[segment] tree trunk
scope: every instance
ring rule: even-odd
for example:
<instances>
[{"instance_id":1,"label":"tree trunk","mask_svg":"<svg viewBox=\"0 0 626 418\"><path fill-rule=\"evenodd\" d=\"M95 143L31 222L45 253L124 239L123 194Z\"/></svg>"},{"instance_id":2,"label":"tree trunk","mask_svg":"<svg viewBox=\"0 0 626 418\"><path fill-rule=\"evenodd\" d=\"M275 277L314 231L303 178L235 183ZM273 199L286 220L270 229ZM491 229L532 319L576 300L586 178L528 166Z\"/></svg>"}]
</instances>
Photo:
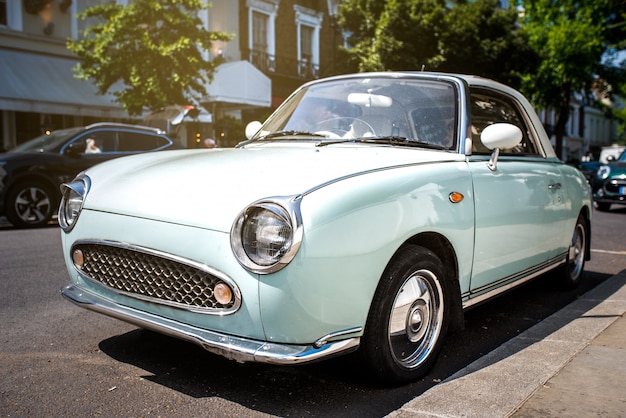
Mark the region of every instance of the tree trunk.
<instances>
[{"instance_id":1,"label":"tree trunk","mask_svg":"<svg viewBox=\"0 0 626 418\"><path fill-rule=\"evenodd\" d=\"M569 118L571 94L571 86L566 84L563 88L560 106L557 112L557 121L555 127L555 140L556 144L555 151L559 159L563 159L563 141L566 131L566 126Z\"/></svg>"}]
</instances>

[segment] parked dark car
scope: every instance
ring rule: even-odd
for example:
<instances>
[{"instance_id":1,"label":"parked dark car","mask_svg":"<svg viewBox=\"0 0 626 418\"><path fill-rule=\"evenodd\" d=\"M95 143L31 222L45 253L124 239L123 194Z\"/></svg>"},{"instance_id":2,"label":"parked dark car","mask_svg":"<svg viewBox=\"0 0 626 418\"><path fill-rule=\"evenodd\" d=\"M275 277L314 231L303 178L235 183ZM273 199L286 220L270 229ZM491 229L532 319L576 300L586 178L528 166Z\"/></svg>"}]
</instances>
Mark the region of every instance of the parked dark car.
<instances>
[{"instance_id":1,"label":"parked dark car","mask_svg":"<svg viewBox=\"0 0 626 418\"><path fill-rule=\"evenodd\" d=\"M594 178L598 170L603 164L599 161L590 161L584 162L579 164L578 167L585 177L590 184L592 184Z\"/></svg>"},{"instance_id":2,"label":"parked dark car","mask_svg":"<svg viewBox=\"0 0 626 418\"><path fill-rule=\"evenodd\" d=\"M599 210L604 211L608 211L612 204L619 204L626 205L626 150L616 159L610 159L608 164L600 166L592 182L593 198Z\"/></svg>"},{"instance_id":3,"label":"parked dark car","mask_svg":"<svg viewBox=\"0 0 626 418\"><path fill-rule=\"evenodd\" d=\"M59 188L61 184L74 178L79 172L101 162L122 156L177 147L175 142L159 129L135 125L114 123L97 123L88 126L57 130L47 135L42 135L0 155L0 216L4 215L16 227L37 227L47 224L56 212L61 197Z\"/></svg>"}]
</instances>

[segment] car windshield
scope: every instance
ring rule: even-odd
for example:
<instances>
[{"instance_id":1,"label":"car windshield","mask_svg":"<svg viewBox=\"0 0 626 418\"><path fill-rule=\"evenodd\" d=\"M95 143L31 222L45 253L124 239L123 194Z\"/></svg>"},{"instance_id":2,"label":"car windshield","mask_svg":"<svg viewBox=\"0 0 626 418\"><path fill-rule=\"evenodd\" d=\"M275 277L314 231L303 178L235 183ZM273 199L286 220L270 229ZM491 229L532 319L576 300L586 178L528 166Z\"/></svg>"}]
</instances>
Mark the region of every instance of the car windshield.
<instances>
[{"instance_id":1,"label":"car windshield","mask_svg":"<svg viewBox=\"0 0 626 418\"><path fill-rule=\"evenodd\" d=\"M448 81L411 78L393 78L384 76L377 77L340 79L313 84L298 91L283 104L251 139L252 141L311 140L326 144L334 144L348 141L374 143L379 142L398 146L422 144L432 148L449 149L456 147L457 105L457 93L454 85Z\"/></svg>"},{"instance_id":2,"label":"car windshield","mask_svg":"<svg viewBox=\"0 0 626 418\"><path fill-rule=\"evenodd\" d=\"M622 162L626 162L626 151L622 152L622 153L618 159L618 161Z\"/></svg>"},{"instance_id":3,"label":"car windshield","mask_svg":"<svg viewBox=\"0 0 626 418\"><path fill-rule=\"evenodd\" d=\"M72 128L70 129L56 130L51 132L50 134L45 134L30 140L8 151L13 153L22 152L49 152L58 150L69 139L84 128Z\"/></svg>"}]
</instances>

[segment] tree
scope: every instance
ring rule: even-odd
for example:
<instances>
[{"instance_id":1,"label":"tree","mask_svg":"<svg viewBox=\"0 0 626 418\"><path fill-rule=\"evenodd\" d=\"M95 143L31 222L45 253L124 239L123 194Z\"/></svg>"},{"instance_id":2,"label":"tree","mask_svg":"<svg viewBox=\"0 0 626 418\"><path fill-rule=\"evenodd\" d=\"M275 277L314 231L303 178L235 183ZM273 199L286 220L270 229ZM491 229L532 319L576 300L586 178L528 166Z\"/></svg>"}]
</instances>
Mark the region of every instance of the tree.
<instances>
[{"instance_id":1,"label":"tree","mask_svg":"<svg viewBox=\"0 0 626 418\"><path fill-rule=\"evenodd\" d=\"M203 51L209 51L213 41L230 41L234 36L225 33L206 31L197 13L207 8L211 5L201 0L133 0L126 7L113 2L90 7L78 15L82 19L93 19L97 22L85 30L82 39L68 41L67 47L82 59L75 69L78 79L94 79L99 94L112 93L130 115L140 115L145 107L153 109L173 104L197 104L206 93L206 83L210 81L218 62L203 58Z\"/></svg>"},{"instance_id":2,"label":"tree","mask_svg":"<svg viewBox=\"0 0 626 418\"><path fill-rule=\"evenodd\" d=\"M405 70L420 70L468 73L492 78L517 87L521 84L521 74L530 71L536 60L517 24L517 14L515 9L500 9L496 0L457 1L454 6L446 7L447 2L442 0L390 0L383 2L375 0L343 0L339 12L339 24L343 30L351 34L348 40L351 48L344 52L351 59L346 69L356 71Z\"/></svg>"},{"instance_id":3,"label":"tree","mask_svg":"<svg viewBox=\"0 0 626 418\"><path fill-rule=\"evenodd\" d=\"M460 72L479 75L499 81L516 88L520 88L523 75L532 72L538 64L538 57L530 47L527 38L520 28L518 22L518 11L514 8L504 9L499 7L498 0L477 0L470 2L458 2L445 16L445 31L441 32L440 45L442 60L436 69L448 72Z\"/></svg>"},{"instance_id":4,"label":"tree","mask_svg":"<svg viewBox=\"0 0 626 418\"><path fill-rule=\"evenodd\" d=\"M383 2L376 0L343 0L340 6L338 23L341 28L351 34L348 40L351 47L347 52L352 68L361 71L408 70L415 70L423 67L430 68L432 64L438 60L438 41L446 11L444 0L390 0Z\"/></svg>"},{"instance_id":5,"label":"tree","mask_svg":"<svg viewBox=\"0 0 626 418\"><path fill-rule=\"evenodd\" d=\"M596 0L592 1L576 0L557 1L553 0L528 0L523 2L524 18L524 31L528 34L530 46L539 54L540 64L537 70L524 76L523 90L531 99L535 105L548 109L555 109L557 120L554 130L557 156L561 157L563 153L563 141L570 110L570 103L575 92L588 91L594 83L594 79L602 72L604 54L619 30L612 24L620 19L619 8L623 8L621 0Z\"/></svg>"}]
</instances>

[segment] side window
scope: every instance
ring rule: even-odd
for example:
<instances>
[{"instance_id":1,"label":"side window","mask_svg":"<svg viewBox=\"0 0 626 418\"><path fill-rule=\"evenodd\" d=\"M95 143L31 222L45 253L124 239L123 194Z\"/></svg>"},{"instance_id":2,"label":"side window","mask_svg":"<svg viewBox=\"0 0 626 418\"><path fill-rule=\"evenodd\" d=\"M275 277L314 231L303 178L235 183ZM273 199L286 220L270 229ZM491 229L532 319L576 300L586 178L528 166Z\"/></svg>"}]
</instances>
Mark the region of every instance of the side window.
<instances>
[{"instance_id":1,"label":"side window","mask_svg":"<svg viewBox=\"0 0 626 418\"><path fill-rule=\"evenodd\" d=\"M119 149L120 152L135 152L148 151L156 149L166 145L168 143L166 139L162 137L154 135L135 132L120 132Z\"/></svg>"},{"instance_id":2,"label":"side window","mask_svg":"<svg viewBox=\"0 0 626 418\"><path fill-rule=\"evenodd\" d=\"M108 153L117 152L117 131L97 131L93 132L89 132L75 142L79 143L84 149L83 153Z\"/></svg>"},{"instance_id":3,"label":"side window","mask_svg":"<svg viewBox=\"0 0 626 418\"><path fill-rule=\"evenodd\" d=\"M480 135L483 129L492 124L497 123L509 123L518 126L522 132L523 136L520 145L511 149L500 150L502 154L508 154L537 155L538 153L536 148L529 136L529 131L525 121L518 108L515 104L514 100L504 95L489 91L476 89L472 91L471 96L472 128L472 136L473 152L478 154L483 153L490 153L491 151L483 145L480 139Z\"/></svg>"}]
</instances>

